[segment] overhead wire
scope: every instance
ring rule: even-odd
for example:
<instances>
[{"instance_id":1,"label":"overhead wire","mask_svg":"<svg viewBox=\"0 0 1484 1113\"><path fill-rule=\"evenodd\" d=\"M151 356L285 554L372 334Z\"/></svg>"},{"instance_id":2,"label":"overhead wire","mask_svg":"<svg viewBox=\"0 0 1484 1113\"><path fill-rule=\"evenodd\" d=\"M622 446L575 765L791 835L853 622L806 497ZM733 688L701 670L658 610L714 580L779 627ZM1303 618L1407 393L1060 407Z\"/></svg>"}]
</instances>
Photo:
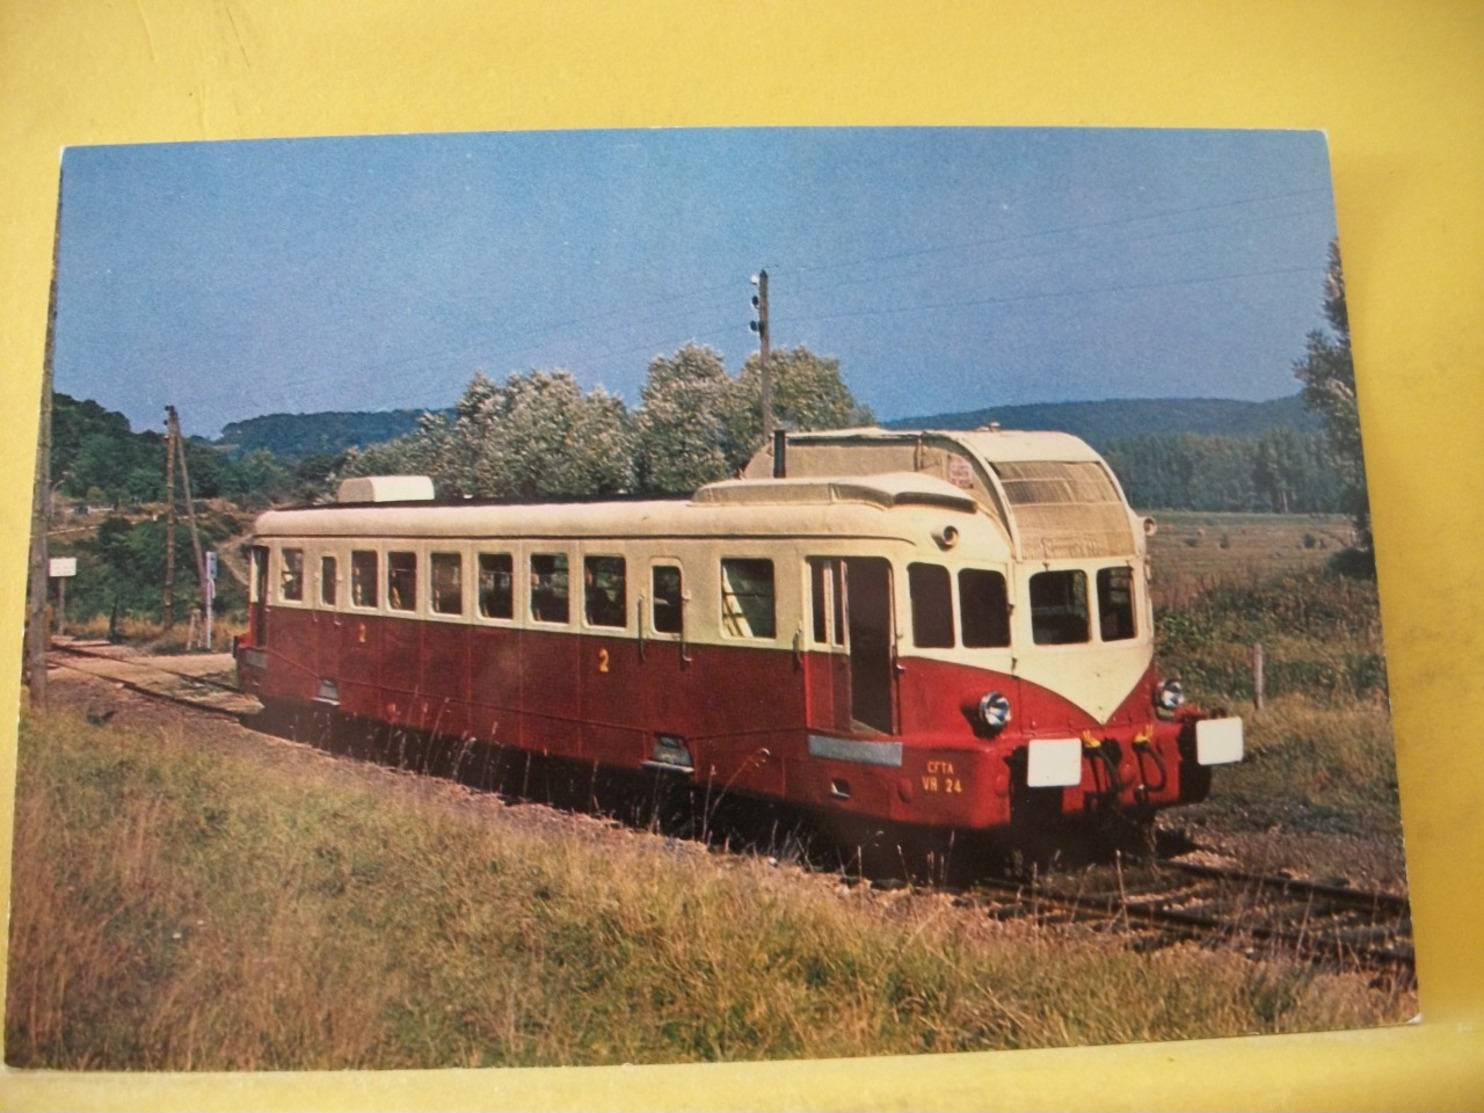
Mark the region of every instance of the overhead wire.
<instances>
[{"instance_id":1,"label":"overhead wire","mask_svg":"<svg viewBox=\"0 0 1484 1113\"><path fill-rule=\"evenodd\" d=\"M613 346L587 326L618 320L631 330L645 330L677 315L720 310L741 282L731 280L546 321L529 321L504 333L495 347L477 337L450 347L356 363L359 375L373 375L417 368L436 372L438 366L458 359L485 369L498 362L542 367L543 360L517 357L534 342L559 336L562 349L585 349L591 362L606 361L642 351L656 352L734 327L741 331L740 312L706 326L685 328L686 338ZM1041 243L1063 236L1126 229L1170 219L1328 194L1328 189L1312 188L1076 223L1004 235L979 237L827 262L768 267L772 276L800 278L869 267L873 274L822 285L802 281L798 290L801 298L868 283L880 285L921 275L923 270L886 268L885 264L981 251L986 248ZM938 311L1208 284L1323 270L1323 266L1294 266L1138 282L1124 282L929 302L879 302L868 309L774 313L773 323L794 325L872 315ZM1321 215L1328 209L1306 208L1277 213L1263 213L1183 227L1151 229L1144 234L1096 243L1075 243L946 263L953 270L994 267L1164 239L1174 239L1248 224ZM304 386L343 382L345 369L327 367L319 371L304 369L281 391L265 393L263 381L252 383L248 395L259 405L270 398L287 407L304 396ZM210 383L210 397L219 400L222 385L219 380ZM197 393L187 387L179 395L185 401Z\"/></svg>"}]
</instances>

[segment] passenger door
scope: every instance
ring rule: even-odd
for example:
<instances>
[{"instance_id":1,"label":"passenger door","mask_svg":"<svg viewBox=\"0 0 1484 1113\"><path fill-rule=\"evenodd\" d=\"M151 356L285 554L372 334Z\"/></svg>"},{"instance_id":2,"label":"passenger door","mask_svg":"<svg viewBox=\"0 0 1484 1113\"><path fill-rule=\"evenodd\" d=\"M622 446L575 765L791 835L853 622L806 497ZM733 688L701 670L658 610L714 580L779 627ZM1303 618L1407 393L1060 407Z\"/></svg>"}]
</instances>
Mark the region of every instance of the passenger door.
<instances>
[{"instance_id":1,"label":"passenger door","mask_svg":"<svg viewBox=\"0 0 1484 1113\"><path fill-rule=\"evenodd\" d=\"M250 616L250 641L253 646L262 647L267 644L268 574L268 547L264 545L253 545L249 552L250 570L249 604Z\"/></svg>"},{"instance_id":2,"label":"passenger door","mask_svg":"<svg viewBox=\"0 0 1484 1113\"><path fill-rule=\"evenodd\" d=\"M851 716L856 727L887 733L895 732L895 674L891 566L885 558L859 557L845 559L845 597L849 645L850 701Z\"/></svg>"},{"instance_id":3,"label":"passenger door","mask_svg":"<svg viewBox=\"0 0 1484 1113\"><path fill-rule=\"evenodd\" d=\"M806 663L810 728L841 731L893 733L895 729L895 682L891 568L887 559L871 557L832 558L809 557L811 613Z\"/></svg>"},{"instance_id":4,"label":"passenger door","mask_svg":"<svg viewBox=\"0 0 1484 1113\"><path fill-rule=\"evenodd\" d=\"M807 632L808 642L805 658L808 722L809 728L848 732L851 728L851 691L850 660L846 650L845 596L845 563L842 558L808 557L809 578L810 618Z\"/></svg>"}]
</instances>

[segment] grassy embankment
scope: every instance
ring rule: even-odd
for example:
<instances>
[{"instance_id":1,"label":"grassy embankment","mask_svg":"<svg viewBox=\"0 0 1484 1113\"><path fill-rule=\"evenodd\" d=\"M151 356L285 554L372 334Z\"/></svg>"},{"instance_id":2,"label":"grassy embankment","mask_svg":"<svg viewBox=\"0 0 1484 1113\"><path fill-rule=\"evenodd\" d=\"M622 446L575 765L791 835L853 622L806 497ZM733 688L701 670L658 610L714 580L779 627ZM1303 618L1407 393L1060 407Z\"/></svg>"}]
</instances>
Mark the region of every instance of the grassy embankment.
<instances>
[{"instance_id":1,"label":"grassy embankment","mask_svg":"<svg viewBox=\"0 0 1484 1113\"><path fill-rule=\"evenodd\" d=\"M836 890L819 877L589 823L529 824L489 800L453 807L458 790L421 778L396 778L343 762L264 762L261 748L93 727L76 714L54 713L22 726L5 1055L14 1066L77 1068L263 1068L651 1062L998 1048L1300 1030L1403 1021L1416 1009L1412 995L1368 987L1365 979L1182 949L1139 956L1100 940L989 922L950 907L947 896ZM1395 824L1394 780L1373 592L1318 571L1339 545L1340 523L1168 515L1156 540L1162 644L1194 695L1247 715L1251 761L1221 774L1218 804L1236 821L1260 822L1282 807L1355 826ZM1267 709L1253 714L1247 665L1252 641L1263 640L1269 661Z\"/></svg>"},{"instance_id":2,"label":"grassy embankment","mask_svg":"<svg viewBox=\"0 0 1484 1113\"><path fill-rule=\"evenodd\" d=\"M1104 941L996 923L953 909L946 894L886 894L837 888L818 876L576 819L545 825L445 784L297 754L268 761L263 745L95 727L77 713L57 711L22 724L5 1058L16 1067L238 1069L622 1063L880 1054L1275 1032L1402 1021L1414 1011L1411 995L1369 988L1365 979L1181 948L1140 956Z\"/></svg>"},{"instance_id":3,"label":"grassy embankment","mask_svg":"<svg viewBox=\"0 0 1484 1113\"><path fill-rule=\"evenodd\" d=\"M1346 519L1267 515L1210 515L1189 513L1160 515L1161 528L1152 541L1155 575L1154 592L1161 664L1180 675L1190 696L1206 706L1225 706L1246 720L1248 758L1241 766L1219 772L1212 802L1227 822L1313 827L1330 831L1400 837L1396 772L1375 581L1338 576L1327 566L1349 537ZM1266 700L1261 713L1254 706L1253 647L1263 645Z\"/></svg>"}]
</instances>

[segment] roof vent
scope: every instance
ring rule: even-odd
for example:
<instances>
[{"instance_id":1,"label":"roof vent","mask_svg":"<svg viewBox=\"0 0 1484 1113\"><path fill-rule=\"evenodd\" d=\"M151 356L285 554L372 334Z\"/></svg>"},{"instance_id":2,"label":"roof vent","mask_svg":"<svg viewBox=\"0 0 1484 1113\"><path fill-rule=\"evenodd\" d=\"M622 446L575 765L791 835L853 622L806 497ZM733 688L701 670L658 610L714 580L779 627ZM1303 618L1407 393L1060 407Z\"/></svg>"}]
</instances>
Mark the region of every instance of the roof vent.
<instances>
[{"instance_id":1,"label":"roof vent","mask_svg":"<svg viewBox=\"0 0 1484 1113\"><path fill-rule=\"evenodd\" d=\"M432 478L425 476L399 475L395 476L372 476L347 478L341 481L337 495L338 503L378 503L416 501L430 501L435 498Z\"/></svg>"}]
</instances>

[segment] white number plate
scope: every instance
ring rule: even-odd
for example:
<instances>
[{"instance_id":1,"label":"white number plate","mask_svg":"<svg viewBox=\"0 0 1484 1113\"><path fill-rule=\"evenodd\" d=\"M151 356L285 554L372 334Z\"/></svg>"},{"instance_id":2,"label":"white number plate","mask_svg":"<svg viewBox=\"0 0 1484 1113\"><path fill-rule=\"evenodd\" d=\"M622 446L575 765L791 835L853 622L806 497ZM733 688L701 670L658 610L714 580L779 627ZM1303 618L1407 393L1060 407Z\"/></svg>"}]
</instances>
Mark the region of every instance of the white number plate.
<instances>
[{"instance_id":1,"label":"white number plate","mask_svg":"<svg viewBox=\"0 0 1484 1113\"><path fill-rule=\"evenodd\" d=\"M1029 742L1028 751L1027 784L1031 788L1079 785L1082 778L1082 744L1080 739L1067 739L1040 739Z\"/></svg>"},{"instance_id":2,"label":"white number plate","mask_svg":"<svg viewBox=\"0 0 1484 1113\"><path fill-rule=\"evenodd\" d=\"M1226 764L1240 762L1243 757L1243 724L1240 718L1231 717L1198 721L1196 725L1196 740L1197 762L1202 765Z\"/></svg>"}]
</instances>

